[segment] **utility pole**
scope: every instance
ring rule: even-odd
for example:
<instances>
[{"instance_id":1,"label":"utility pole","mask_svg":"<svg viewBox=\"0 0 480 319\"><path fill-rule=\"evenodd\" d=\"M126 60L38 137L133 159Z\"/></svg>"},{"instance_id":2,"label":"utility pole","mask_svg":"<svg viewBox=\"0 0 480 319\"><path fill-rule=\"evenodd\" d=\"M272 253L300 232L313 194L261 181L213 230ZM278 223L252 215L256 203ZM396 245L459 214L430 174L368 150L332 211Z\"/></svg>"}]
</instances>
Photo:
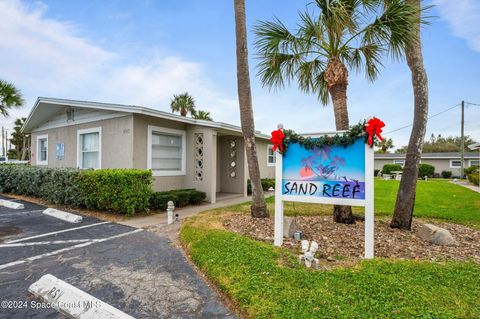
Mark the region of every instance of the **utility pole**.
<instances>
[{"instance_id":1,"label":"utility pole","mask_svg":"<svg viewBox=\"0 0 480 319\"><path fill-rule=\"evenodd\" d=\"M464 175L464 146L465 148L464 141L464 109L465 103L462 99L461 106L461 177L459 178L463 179Z\"/></svg>"}]
</instances>

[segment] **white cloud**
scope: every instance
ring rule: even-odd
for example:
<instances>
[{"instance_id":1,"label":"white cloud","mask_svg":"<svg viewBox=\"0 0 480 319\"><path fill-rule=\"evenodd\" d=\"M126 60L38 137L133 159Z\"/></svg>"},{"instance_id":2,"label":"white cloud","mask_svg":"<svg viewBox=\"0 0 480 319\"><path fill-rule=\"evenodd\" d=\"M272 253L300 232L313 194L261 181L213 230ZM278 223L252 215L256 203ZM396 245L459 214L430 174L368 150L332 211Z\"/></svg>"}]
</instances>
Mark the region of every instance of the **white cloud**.
<instances>
[{"instance_id":1,"label":"white cloud","mask_svg":"<svg viewBox=\"0 0 480 319\"><path fill-rule=\"evenodd\" d=\"M0 1L0 33L2 37L0 44L0 77L12 82L24 93L27 103L25 109L12 111L9 119L0 118L0 125L10 126L16 117L27 114L37 96L46 96L141 105L168 110L170 97L175 93L187 91L197 98L199 106L211 112L214 119L238 123L238 107L235 101L219 91L208 77L207 72L202 64L177 57L146 53L140 61L122 62L122 54L108 51L79 35L79 31L72 23L48 19L44 16L49 7L39 1L29 6L18 0L11 1Z\"/></svg>"},{"instance_id":2,"label":"white cloud","mask_svg":"<svg viewBox=\"0 0 480 319\"><path fill-rule=\"evenodd\" d=\"M458 0L454 1L450 0L434 0L434 4L436 5L440 13L440 16L448 22L452 28L455 35L466 40L469 46L474 50L480 52L480 29L479 25L480 17L480 1L476 0Z\"/></svg>"}]
</instances>

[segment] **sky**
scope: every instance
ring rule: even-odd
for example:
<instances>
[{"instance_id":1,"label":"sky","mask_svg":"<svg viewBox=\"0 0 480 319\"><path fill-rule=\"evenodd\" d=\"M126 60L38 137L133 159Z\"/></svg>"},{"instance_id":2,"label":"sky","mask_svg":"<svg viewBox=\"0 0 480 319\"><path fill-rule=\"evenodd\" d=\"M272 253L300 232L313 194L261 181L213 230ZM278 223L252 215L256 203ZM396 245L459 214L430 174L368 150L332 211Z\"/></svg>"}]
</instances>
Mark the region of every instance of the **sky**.
<instances>
[{"instance_id":1,"label":"sky","mask_svg":"<svg viewBox=\"0 0 480 319\"><path fill-rule=\"evenodd\" d=\"M11 82L22 91L26 102L23 108L11 112L10 118L0 118L0 125L12 129L15 118L28 115L37 97L41 96L138 105L168 111L172 95L186 91L194 96L198 108L210 112L214 120L235 124L239 124L237 90L233 1L217 0L193 0L177 1L169 0L66 1L62 0L42 1L0 0L0 78ZM428 12L430 24L422 29L424 61L429 80L430 116L450 108L454 108L429 120L426 137L433 134L460 135L460 107L454 107L463 101L480 104L480 0L431 0L424 3L435 5ZM259 22L278 18L293 30L298 20L298 12L303 11L312 0L266 0L258 1L246 0L247 25L250 59L250 72L256 129L268 134L281 123L287 128L302 132L334 131L334 117L331 105L323 107L314 96L301 93L294 83L287 88L273 91L263 87L257 75L253 28ZM396 147L407 145L411 127L396 130L411 124L413 117L413 98L410 72L405 61L393 61L386 58L380 77L373 83L366 80L363 74L350 74L347 97L351 125L375 115L386 123L385 136L393 138ZM480 105L466 104L465 113L465 133L480 141Z\"/></svg>"}]
</instances>

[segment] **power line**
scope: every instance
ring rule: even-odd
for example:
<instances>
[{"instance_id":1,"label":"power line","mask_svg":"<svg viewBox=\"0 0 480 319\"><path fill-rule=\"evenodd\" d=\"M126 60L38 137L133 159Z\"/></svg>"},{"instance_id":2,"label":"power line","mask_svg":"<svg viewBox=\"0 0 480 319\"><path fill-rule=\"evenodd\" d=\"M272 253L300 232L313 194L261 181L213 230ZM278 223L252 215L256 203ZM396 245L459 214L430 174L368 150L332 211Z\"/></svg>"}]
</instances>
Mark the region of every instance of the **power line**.
<instances>
[{"instance_id":1,"label":"power line","mask_svg":"<svg viewBox=\"0 0 480 319\"><path fill-rule=\"evenodd\" d=\"M460 103L456 105L446 109L442 111L428 117L428 119L430 119L442 114L457 107L461 105L461 103ZM405 126L404 126L388 132L384 133L386 135L394 132L399 131L412 126L414 124L410 124Z\"/></svg>"},{"instance_id":2,"label":"power line","mask_svg":"<svg viewBox=\"0 0 480 319\"><path fill-rule=\"evenodd\" d=\"M475 106L480 106L480 104L478 103L465 102L465 104L467 104Z\"/></svg>"}]
</instances>

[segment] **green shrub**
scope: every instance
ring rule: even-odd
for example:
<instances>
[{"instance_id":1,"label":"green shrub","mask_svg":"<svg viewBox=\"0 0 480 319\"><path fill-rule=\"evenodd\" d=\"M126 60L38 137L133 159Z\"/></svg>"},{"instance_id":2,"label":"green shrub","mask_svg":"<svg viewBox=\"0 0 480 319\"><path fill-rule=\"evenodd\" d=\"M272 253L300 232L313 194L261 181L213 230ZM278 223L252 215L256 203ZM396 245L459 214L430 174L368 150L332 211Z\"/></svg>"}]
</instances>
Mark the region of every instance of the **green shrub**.
<instances>
[{"instance_id":1,"label":"green shrub","mask_svg":"<svg viewBox=\"0 0 480 319\"><path fill-rule=\"evenodd\" d=\"M264 178L266 179L261 179L261 182L263 191L268 191L271 187L274 188L275 188L275 179L273 178ZM247 193L250 194L252 193L252 188L250 179L248 179L247 182Z\"/></svg>"},{"instance_id":2,"label":"green shrub","mask_svg":"<svg viewBox=\"0 0 480 319\"><path fill-rule=\"evenodd\" d=\"M385 164L382 169L382 174L389 174L393 171L403 171L403 169L401 165L399 164Z\"/></svg>"},{"instance_id":3,"label":"green shrub","mask_svg":"<svg viewBox=\"0 0 480 319\"><path fill-rule=\"evenodd\" d=\"M0 192L12 193L37 197L50 203L112 211L131 215L139 211L147 211L149 207L152 177L149 170L119 169L86 170L67 168L51 168L23 165L2 165L0 167Z\"/></svg>"},{"instance_id":4,"label":"green shrub","mask_svg":"<svg viewBox=\"0 0 480 319\"><path fill-rule=\"evenodd\" d=\"M441 174L442 177L445 178L451 178L452 176L452 172L450 171L442 171Z\"/></svg>"},{"instance_id":5,"label":"green shrub","mask_svg":"<svg viewBox=\"0 0 480 319\"><path fill-rule=\"evenodd\" d=\"M378 175L380 171L380 169L374 169L374 176L378 176Z\"/></svg>"},{"instance_id":6,"label":"green shrub","mask_svg":"<svg viewBox=\"0 0 480 319\"><path fill-rule=\"evenodd\" d=\"M183 207L189 205L195 205L199 204L206 199L206 193L193 189L180 189L178 190L174 190L161 192L157 192L153 193L150 200L150 204L153 209L162 210L166 210L167 208L168 201L172 201L176 207Z\"/></svg>"},{"instance_id":7,"label":"green shrub","mask_svg":"<svg viewBox=\"0 0 480 319\"><path fill-rule=\"evenodd\" d=\"M82 171L80 175L80 186L84 197L84 203L87 208L93 208L124 213L128 215L132 215L136 212L141 211L148 211L150 204L152 176L150 171L146 170L132 169L101 169L97 170L92 170Z\"/></svg>"},{"instance_id":8,"label":"green shrub","mask_svg":"<svg viewBox=\"0 0 480 319\"><path fill-rule=\"evenodd\" d=\"M190 204L193 205L197 205L204 201L206 198L206 194L205 192L197 191L192 191L189 195Z\"/></svg>"},{"instance_id":9,"label":"green shrub","mask_svg":"<svg viewBox=\"0 0 480 319\"><path fill-rule=\"evenodd\" d=\"M168 201L171 201L175 203L178 202L178 196L175 194L167 192L156 192L152 194L150 201L150 205L152 209L162 210L166 210L167 208Z\"/></svg>"},{"instance_id":10,"label":"green shrub","mask_svg":"<svg viewBox=\"0 0 480 319\"><path fill-rule=\"evenodd\" d=\"M479 166L477 165L473 165L469 167L464 169L464 171L465 175L469 175L474 173L478 173L479 169Z\"/></svg>"},{"instance_id":11,"label":"green shrub","mask_svg":"<svg viewBox=\"0 0 480 319\"><path fill-rule=\"evenodd\" d=\"M479 177L480 179L478 172L477 172L467 175L469 181L475 185L480 186L479 183Z\"/></svg>"},{"instance_id":12,"label":"green shrub","mask_svg":"<svg viewBox=\"0 0 480 319\"><path fill-rule=\"evenodd\" d=\"M431 177L433 177L435 169L434 166L433 166L429 164L419 164L418 171L418 176L422 178L426 176Z\"/></svg>"}]
</instances>

